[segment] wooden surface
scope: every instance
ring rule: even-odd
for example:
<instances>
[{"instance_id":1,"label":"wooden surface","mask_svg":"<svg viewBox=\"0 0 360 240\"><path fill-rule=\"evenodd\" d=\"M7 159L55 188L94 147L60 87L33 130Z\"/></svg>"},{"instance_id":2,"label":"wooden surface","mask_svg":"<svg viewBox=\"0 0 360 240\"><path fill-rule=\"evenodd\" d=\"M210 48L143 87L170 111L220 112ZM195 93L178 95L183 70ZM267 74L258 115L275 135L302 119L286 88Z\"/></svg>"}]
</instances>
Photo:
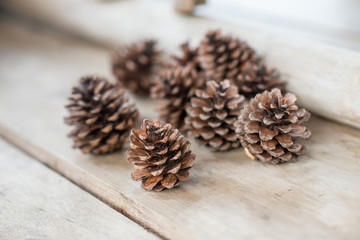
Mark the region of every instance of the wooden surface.
<instances>
[{"instance_id":1,"label":"wooden surface","mask_svg":"<svg viewBox=\"0 0 360 240\"><path fill-rule=\"evenodd\" d=\"M71 149L72 141L65 136L70 129L62 121L66 113L64 106L71 88L82 74L95 73L109 76L108 52L94 46L52 33L29 29L22 26L2 23L0 27L2 34L0 38L0 135L93 194L103 201L166 238L173 239L350 239L356 240L360 238L359 224L360 220L360 151L360 131L355 129L330 122L314 116L307 126L313 131L313 136L308 142L308 154L300 158L300 162L276 166L264 164L248 159L242 149L224 153L214 153L192 142L192 151L198 155L194 167L190 172L190 180L175 189L158 193L146 191L140 188L140 183L131 180L130 175L134 168L126 162L125 151L103 156L84 155L78 150ZM155 118L154 102L147 99L137 99L137 105L140 110L140 118Z\"/></svg>"},{"instance_id":2,"label":"wooden surface","mask_svg":"<svg viewBox=\"0 0 360 240\"><path fill-rule=\"evenodd\" d=\"M324 42L341 47L359 51L360 49L360 19L357 13L360 2L352 0L306 0L298 1L276 0L269 1L265 0L254 0L250 1L244 0L224 0L220 1L211 1L205 6L201 6L197 7L195 13L198 16L219 20L233 24L246 25L257 30L270 32L274 35L285 36L300 36L298 37Z\"/></svg>"},{"instance_id":3,"label":"wooden surface","mask_svg":"<svg viewBox=\"0 0 360 240\"><path fill-rule=\"evenodd\" d=\"M191 39L193 43L197 44L208 29L221 28L225 34L230 33L240 37L250 43L265 59L269 66L277 68L282 75L282 79L287 82L287 89L298 95L300 104L322 116L360 128L360 100L358 96L360 91L360 51L349 50L348 34L344 32L334 31L327 35L326 39L301 32L292 31L286 32L276 30L276 26L269 27L268 25L258 24L248 20L230 19L234 24L230 24L205 18L187 17L174 13L171 1L127 0L110 2L81 0L77 1L67 0L54 0L50 1L34 0L13 0L2 2L4 7L39 20L51 26L55 26L77 35L82 35L112 48L120 43L132 41L144 37L149 37L159 39L161 47L173 53L181 42ZM360 45L357 34L355 38L350 37L352 49L360 49ZM321 33L322 31L313 28L312 32ZM300 26L295 24L289 28L295 29ZM327 38L335 38L336 35L336 41L331 41ZM217 9L220 15L222 9Z\"/></svg>"},{"instance_id":4,"label":"wooden surface","mask_svg":"<svg viewBox=\"0 0 360 240\"><path fill-rule=\"evenodd\" d=\"M95 198L37 161L26 155L0 138L0 167L1 171L0 178L0 239L159 239L157 237Z\"/></svg>"}]
</instances>

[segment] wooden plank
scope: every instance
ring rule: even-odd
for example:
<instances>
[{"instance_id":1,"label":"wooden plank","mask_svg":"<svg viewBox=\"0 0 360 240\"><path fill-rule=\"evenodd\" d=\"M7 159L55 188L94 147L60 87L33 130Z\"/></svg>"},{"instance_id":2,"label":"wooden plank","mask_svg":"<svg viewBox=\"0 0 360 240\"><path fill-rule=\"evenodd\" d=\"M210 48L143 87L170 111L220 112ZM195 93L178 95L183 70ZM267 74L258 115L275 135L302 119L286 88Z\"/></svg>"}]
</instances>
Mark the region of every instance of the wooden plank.
<instances>
[{"instance_id":1,"label":"wooden plank","mask_svg":"<svg viewBox=\"0 0 360 240\"><path fill-rule=\"evenodd\" d=\"M291 31L285 32L278 32L274 27L268 28L250 21L246 21L233 25L204 18L186 17L174 13L172 7L172 1L140 1L142 0L106 2L81 0L76 2L69 0L57 0L49 2L38 0L13 0L2 3L4 7L36 18L50 25L65 29L77 35L83 35L112 47L121 42L126 42L139 39L141 37L152 37L160 40L161 46L168 51L173 52L181 42L191 39L197 44L208 29L221 28L224 33L231 33L249 42L265 59L269 66L277 68L282 75L283 80L287 82L287 88L298 95L300 104L322 116L360 128L360 99L357 95L360 91L360 52L325 43L329 42L328 38L319 38L323 41L315 40L313 35ZM339 39L335 41L337 45L341 45L341 38L345 39L343 45L350 45L346 41L347 32L334 32ZM352 45L359 44L357 40L352 41Z\"/></svg>"},{"instance_id":2,"label":"wooden plank","mask_svg":"<svg viewBox=\"0 0 360 240\"><path fill-rule=\"evenodd\" d=\"M251 28L269 32L273 35L279 34L281 36L299 36L303 38L324 42L353 50L360 51L360 34L359 21L357 11L359 3L355 1L348 1L345 5L343 0L334 0L330 2L326 0L318 0L315 2L311 0L306 0L294 2L290 2L285 0L272 0L274 1L258 0L251 1L241 0L236 1L230 0L224 0L220 2L216 1L212 1L203 6L197 7L195 15L240 25L246 25Z\"/></svg>"},{"instance_id":3,"label":"wooden plank","mask_svg":"<svg viewBox=\"0 0 360 240\"><path fill-rule=\"evenodd\" d=\"M61 36L45 34L2 24L0 28L5 34L1 36L0 83L0 123L4 126L0 130L1 135L51 167L94 194L107 203L167 238L174 239L244 239L359 239L360 202L360 157L358 149L360 145L360 134L359 130L333 123L314 116L308 126L313 132L313 137L308 141L309 151L298 163L276 166L263 164L248 159L241 149L224 153L214 153L193 142L192 149L198 156L189 181L179 188L158 193L146 191L140 188L140 184L131 180L130 175L134 168L127 163L124 151L104 156L81 155L80 151L71 149L72 141L65 136L70 129L62 123L65 112L64 106L71 87L82 74L91 72L108 73L107 52ZM136 99L142 118L153 118L157 115L153 110L154 102L147 99Z\"/></svg>"},{"instance_id":4,"label":"wooden plank","mask_svg":"<svg viewBox=\"0 0 360 240\"><path fill-rule=\"evenodd\" d=\"M120 239L159 239L157 237L103 203L89 194L80 189L75 185L59 175L23 153L0 138L0 167L1 171L0 178L0 239Z\"/></svg>"}]
</instances>

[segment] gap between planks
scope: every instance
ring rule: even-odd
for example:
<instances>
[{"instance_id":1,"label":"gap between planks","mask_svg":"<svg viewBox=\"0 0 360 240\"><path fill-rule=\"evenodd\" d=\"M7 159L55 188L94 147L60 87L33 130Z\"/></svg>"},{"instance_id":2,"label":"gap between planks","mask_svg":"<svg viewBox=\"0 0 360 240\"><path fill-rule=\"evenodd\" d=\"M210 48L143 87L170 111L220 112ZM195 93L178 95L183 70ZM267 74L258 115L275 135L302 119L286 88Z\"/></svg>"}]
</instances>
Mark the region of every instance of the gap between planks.
<instances>
[{"instance_id":1,"label":"gap between planks","mask_svg":"<svg viewBox=\"0 0 360 240\"><path fill-rule=\"evenodd\" d=\"M126 239L159 239L158 236L144 229L140 226L81 189L70 181L26 154L0 136L0 169L3 171L0 175L0 239L88 239L119 239L119 237Z\"/></svg>"},{"instance_id":2,"label":"gap between planks","mask_svg":"<svg viewBox=\"0 0 360 240\"><path fill-rule=\"evenodd\" d=\"M149 211L144 209L127 196L115 190L113 191L108 191L109 185L92 175L66 161L62 161L56 157L17 135L0 123L0 139L2 138L31 157L41 162L82 189L106 204L118 212L145 229L146 230L154 234L162 239L169 239L150 227L140 218L138 218L142 211ZM131 213L127 210L132 209ZM156 217L156 213L151 213L155 215Z\"/></svg>"}]
</instances>

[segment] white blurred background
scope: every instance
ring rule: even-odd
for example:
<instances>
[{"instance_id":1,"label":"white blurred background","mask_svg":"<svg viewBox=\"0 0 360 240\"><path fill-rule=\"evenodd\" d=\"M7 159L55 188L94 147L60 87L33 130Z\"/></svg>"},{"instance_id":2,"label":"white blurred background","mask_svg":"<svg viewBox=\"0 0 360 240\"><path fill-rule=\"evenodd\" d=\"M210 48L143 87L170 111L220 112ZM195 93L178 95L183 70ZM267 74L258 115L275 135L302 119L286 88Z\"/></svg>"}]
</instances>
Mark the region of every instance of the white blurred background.
<instances>
[{"instance_id":1,"label":"white blurred background","mask_svg":"<svg viewBox=\"0 0 360 240\"><path fill-rule=\"evenodd\" d=\"M246 24L252 27L265 29L289 35L298 34L304 35L305 38L312 37L353 49L360 50L360 0L302 0L298 1L278 0L207 0L206 5L199 5L195 10L195 15L204 16L226 21L231 23Z\"/></svg>"}]
</instances>

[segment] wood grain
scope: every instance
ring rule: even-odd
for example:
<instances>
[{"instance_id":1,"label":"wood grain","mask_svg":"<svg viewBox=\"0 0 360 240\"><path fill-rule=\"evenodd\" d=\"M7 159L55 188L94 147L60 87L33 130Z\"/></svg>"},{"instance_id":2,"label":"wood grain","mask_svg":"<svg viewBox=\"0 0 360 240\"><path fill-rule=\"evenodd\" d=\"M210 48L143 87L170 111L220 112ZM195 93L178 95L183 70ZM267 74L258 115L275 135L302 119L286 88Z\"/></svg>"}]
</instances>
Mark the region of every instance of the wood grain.
<instances>
[{"instance_id":1,"label":"wood grain","mask_svg":"<svg viewBox=\"0 0 360 240\"><path fill-rule=\"evenodd\" d=\"M256 24L246 21L233 25L205 18L187 17L173 13L172 1L143 1L139 0L106 2L81 0L75 2L71 0L55 0L47 2L40 0L13 0L2 3L4 7L26 15L31 16L52 26L56 26L77 35L81 35L105 44L112 48L120 43L132 41L144 37L151 37L159 40L161 47L170 52L176 51L177 47L181 42L191 39L195 44L199 42L203 35L208 29L221 28L224 33L231 33L242 38L252 45L265 59L269 66L274 67L282 74L282 79L287 82L287 89L298 95L300 104L322 116L360 128L360 99L357 95L360 91L360 52L350 50L341 46L337 39L337 45L327 44L325 40L319 41L306 34L295 34L291 31L286 33L277 31L272 28L260 28ZM346 34L339 33L338 38L346 40Z\"/></svg>"},{"instance_id":2,"label":"wood grain","mask_svg":"<svg viewBox=\"0 0 360 240\"><path fill-rule=\"evenodd\" d=\"M158 239L158 238L89 194L80 189L75 185L28 156L0 138L0 237L2 239L120 239Z\"/></svg>"},{"instance_id":3,"label":"wood grain","mask_svg":"<svg viewBox=\"0 0 360 240\"><path fill-rule=\"evenodd\" d=\"M92 46L57 35L1 24L0 29L7 34L1 35L0 84L0 111L1 135L65 176L94 194L107 203L167 238L172 239L341 239L359 239L360 202L360 152L360 131L355 129L330 122L314 116L307 126L313 131L313 137L308 142L308 153L296 163L276 166L263 164L248 159L241 149L224 153L214 153L192 142L192 151L197 154L196 164L190 173L190 180L178 188L158 193L146 191L140 188L140 183L132 181L130 175L133 170L126 160L124 151L104 156L81 155L80 151L71 149L72 141L65 136L70 129L62 123L66 112L64 106L71 87L82 74L95 72L108 75L108 53ZM136 99L142 118L155 118L154 102L147 99Z\"/></svg>"}]
</instances>

